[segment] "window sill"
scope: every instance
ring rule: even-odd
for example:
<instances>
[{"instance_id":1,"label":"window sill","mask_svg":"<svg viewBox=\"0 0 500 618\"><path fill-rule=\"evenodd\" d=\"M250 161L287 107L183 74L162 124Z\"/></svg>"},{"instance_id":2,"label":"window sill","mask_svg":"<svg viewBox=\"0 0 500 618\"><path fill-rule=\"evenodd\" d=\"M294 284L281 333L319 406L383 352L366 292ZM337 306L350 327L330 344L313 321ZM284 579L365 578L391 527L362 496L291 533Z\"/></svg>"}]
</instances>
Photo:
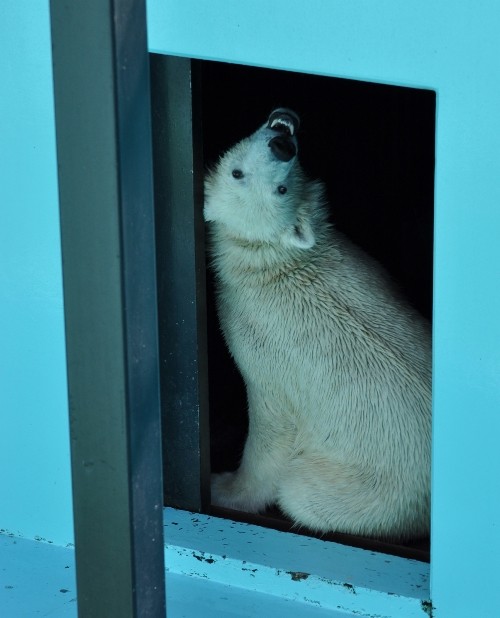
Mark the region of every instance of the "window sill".
<instances>
[{"instance_id":1,"label":"window sill","mask_svg":"<svg viewBox=\"0 0 500 618\"><path fill-rule=\"evenodd\" d=\"M388 618L424 618L428 615L429 583L429 564L419 562L233 521L167 508L164 513L165 535L165 557L167 568L167 602L169 618L204 616L208 618L270 616L286 615L290 618L310 618L358 616ZM77 613L74 551L72 547L61 547L42 540L30 540L0 533L0 607L2 616L56 615L60 618L75 618Z\"/></svg>"},{"instance_id":2,"label":"window sill","mask_svg":"<svg viewBox=\"0 0 500 618\"><path fill-rule=\"evenodd\" d=\"M317 615L341 616L346 615L387 618L423 618L429 615L429 564L342 545L238 522L167 508L164 515L168 591L168 574L206 581L238 590L252 599L259 594L293 604L299 616L305 616L308 609L324 610ZM254 610L244 615L240 610L239 615L255 616ZM268 609L264 615L277 615ZM225 609L219 604L219 614Z\"/></svg>"}]
</instances>

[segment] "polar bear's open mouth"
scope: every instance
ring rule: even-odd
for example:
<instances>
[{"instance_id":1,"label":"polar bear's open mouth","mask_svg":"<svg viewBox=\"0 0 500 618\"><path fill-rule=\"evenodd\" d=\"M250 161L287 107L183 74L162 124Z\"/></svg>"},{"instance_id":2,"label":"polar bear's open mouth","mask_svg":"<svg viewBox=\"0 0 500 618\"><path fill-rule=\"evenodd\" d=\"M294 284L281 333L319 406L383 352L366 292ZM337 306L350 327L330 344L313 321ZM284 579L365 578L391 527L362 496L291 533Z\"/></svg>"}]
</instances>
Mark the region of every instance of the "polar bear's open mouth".
<instances>
[{"instance_id":1,"label":"polar bear's open mouth","mask_svg":"<svg viewBox=\"0 0 500 618\"><path fill-rule=\"evenodd\" d=\"M283 108L280 108L273 111L269 117L267 126L271 129L289 136L293 136L298 128L300 123L299 117L291 110Z\"/></svg>"},{"instance_id":2,"label":"polar bear's open mouth","mask_svg":"<svg viewBox=\"0 0 500 618\"><path fill-rule=\"evenodd\" d=\"M291 110L284 108L278 108L271 113L268 120L267 127L278 134L268 141L268 145L276 159L283 162L289 162L297 153L297 145L295 135L300 123L298 115Z\"/></svg>"},{"instance_id":3,"label":"polar bear's open mouth","mask_svg":"<svg viewBox=\"0 0 500 618\"><path fill-rule=\"evenodd\" d=\"M294 127L292 123L287 120L283 118L275 118L271 123L270 128L293 135L294 131Z\"/></svg>"}]
</instances>

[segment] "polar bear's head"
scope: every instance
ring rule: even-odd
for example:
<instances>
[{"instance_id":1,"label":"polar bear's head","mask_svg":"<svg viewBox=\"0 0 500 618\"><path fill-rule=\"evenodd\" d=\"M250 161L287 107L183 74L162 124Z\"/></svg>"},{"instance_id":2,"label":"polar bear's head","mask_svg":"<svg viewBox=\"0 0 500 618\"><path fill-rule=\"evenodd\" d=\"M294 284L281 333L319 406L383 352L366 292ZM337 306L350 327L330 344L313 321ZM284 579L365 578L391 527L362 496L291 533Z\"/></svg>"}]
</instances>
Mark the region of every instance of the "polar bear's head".
<instances>
[{"instance_id":1,"label":"polar bear's head","mask_svg":"<svg viewBox=\"0 0 500 618\"><path fill-rule=\"evenodd\" d=\"M314 234L304 212L305 180L297 159L298 144L296 134L299 124L299 117L291 110L280 108L273 112L266 123L253 134L238 143L222 156L216 167L208 174L205 183L205 201L204 214L206 222L216 222L225 228L228 234L238 239L254 242L282 243L305 249L314 246Z\"/></svg>"}]
</instances>

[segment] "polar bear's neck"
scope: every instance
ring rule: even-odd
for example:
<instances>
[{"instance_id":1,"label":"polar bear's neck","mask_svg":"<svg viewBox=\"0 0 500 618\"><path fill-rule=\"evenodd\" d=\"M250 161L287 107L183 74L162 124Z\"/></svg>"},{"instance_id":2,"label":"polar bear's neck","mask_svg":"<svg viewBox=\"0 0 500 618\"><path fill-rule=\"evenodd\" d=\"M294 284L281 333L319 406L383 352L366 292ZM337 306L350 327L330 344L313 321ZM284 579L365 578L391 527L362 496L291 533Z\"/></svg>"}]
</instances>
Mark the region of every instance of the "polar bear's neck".
<instances>
[{"instance_id":1,"label":"polar bear's neck","mask_svg":"<svg viewBox=\"0 0 500 618\"><path fill-rule=\"evenodd\" d=\"M282 278L291 277L303 279L309 279L314 277L315 264L322 256L327 248L323 238L319 238L315 246L307 250L289 247L279 242L274 243L249 240L232 236L223 226L216 223L211 225L210 244L210 251L213 266L221 283L232 285L250 284L261 285L275 282Z\"/></svg>"}]
</instances>

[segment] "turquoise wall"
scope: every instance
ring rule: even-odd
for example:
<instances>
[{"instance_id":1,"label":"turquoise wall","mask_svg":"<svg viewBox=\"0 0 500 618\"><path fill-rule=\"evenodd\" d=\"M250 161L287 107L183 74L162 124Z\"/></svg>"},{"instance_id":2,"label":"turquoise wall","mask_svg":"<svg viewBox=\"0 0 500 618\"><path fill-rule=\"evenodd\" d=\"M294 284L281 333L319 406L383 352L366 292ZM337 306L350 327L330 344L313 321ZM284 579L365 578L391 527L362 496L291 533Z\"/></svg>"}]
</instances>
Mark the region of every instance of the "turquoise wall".
<instances>
[{"instance_id":1,"label":"turquoise wall","mask_svg":"<svg viewBox=\"0 0 500 618\"><path fill-rule=\"evenodd\" d=\"M285 0L242 2L182 0L149 0L150 51L430 88L437 90L434 365L434 461L432 565L432 592L437 618L496 617L500 601L496 578L500 548L500 506L498 497L500 414L500 242L500 113L500 15L497 1L480 2L368 0ZM48 1L3 0L0 10L0 331L0 469L3 478L0 499L0 527L31 537L40 536L61 544L72 540L69 456L60 252L48 10Z\"/></svg>"},{"instance_id":2,"label":"turquoise wall","mask_svg":"<svg viewBox=\"0 0 500 618\"><path fill-rule=\"evenodd\" d=\"M29 538L39 536L60 544L65 544L73 540L62 293L51 57L48 2L36 2L28 0L3 0L0 9L0 348L0 527Z\"/></svg>"}]
</instances>

